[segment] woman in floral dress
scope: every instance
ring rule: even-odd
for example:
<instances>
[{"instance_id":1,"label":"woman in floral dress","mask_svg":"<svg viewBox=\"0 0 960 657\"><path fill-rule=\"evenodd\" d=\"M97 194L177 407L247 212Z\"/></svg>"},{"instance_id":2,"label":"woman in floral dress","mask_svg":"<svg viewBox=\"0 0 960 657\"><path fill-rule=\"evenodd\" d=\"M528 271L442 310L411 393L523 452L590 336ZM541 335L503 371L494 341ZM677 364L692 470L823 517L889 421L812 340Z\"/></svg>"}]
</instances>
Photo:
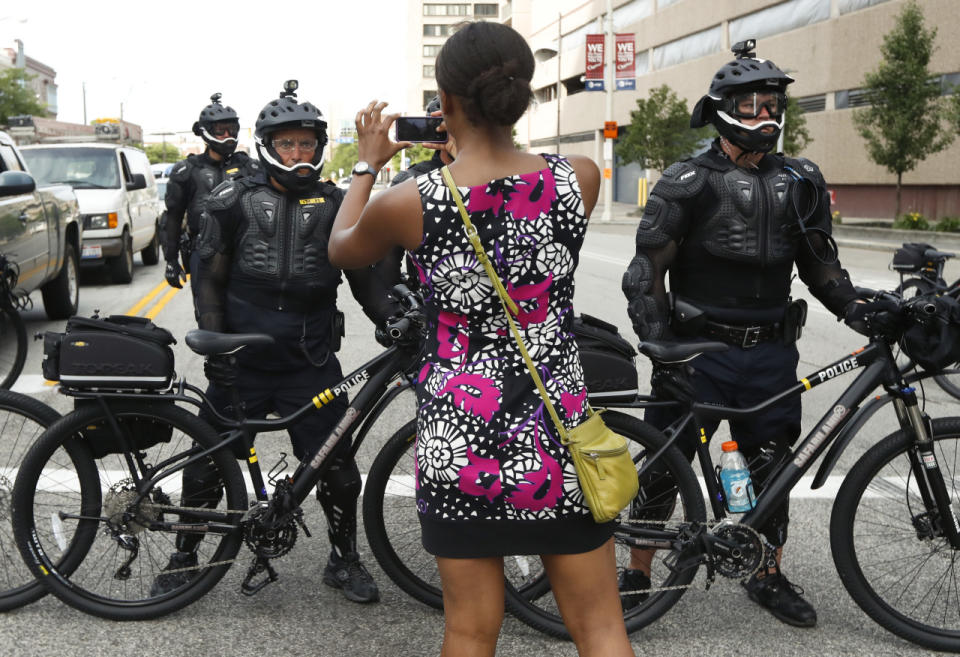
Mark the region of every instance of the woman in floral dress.
<instances>
[{"instance_id":1,"label":"woman in floral dress","mask_svg":"<svg viewBox=\"0 0 960 657\"><path fill-rule=\"evenodd\" d=\"M465 235L463 221L439 169L370 197L374 176L355 175L336 220L329 244L331 263L350 269L377 262L397 243L407 249L417 267L428 320L426 355L418 377L417 501L425 549L436 556L442 582L446 623L442 655L493 655L503 616L503 556L515 554L541 554L562 615L581 655L633 655L623 624L614 560L612 524L595 524L584 503L573 465L559 438L517 347L492 284ZM599 170L589 158L528 154L515 150L510 130L529 105L534 61L528 46L514 30L498 23L468 23L447 41L437 59L437 80L446 127L459 149L450 170L491 263L520 311L515 320L561 419L571 428L585 418L586 392L577 348L571 334L573 279L587 223L599 192ZM383 114L385 103L373 102L357 115L359 158L377 171L405 144L391 141L388 132L397 115Z\"/></svg>"}]
</instances>

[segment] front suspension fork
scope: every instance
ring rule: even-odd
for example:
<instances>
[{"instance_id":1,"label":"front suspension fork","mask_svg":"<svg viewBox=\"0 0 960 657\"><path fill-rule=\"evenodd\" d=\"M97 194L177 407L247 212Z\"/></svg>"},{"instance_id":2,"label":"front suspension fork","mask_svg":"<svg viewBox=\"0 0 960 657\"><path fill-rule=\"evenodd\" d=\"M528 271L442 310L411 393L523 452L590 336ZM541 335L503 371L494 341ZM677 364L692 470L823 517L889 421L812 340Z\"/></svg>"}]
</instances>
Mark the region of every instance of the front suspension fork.
<instances>
[{"instance_id":1,"label":"front suspension fork","mask_svg":"<svg viewBox=\"0 0 960 657\"><path fill-rule=\"evenodd\" d=\"M894 398L894 407L901 427L911 432L914 437L914 446L909 455L911 466L921 497L928 512L935 513L940 520L941 527L953 549L960 550L960 523L935 454L930 417L920 411L915 392L912 388L905 388L902 395Z\"/></svg>"}]
</instances>

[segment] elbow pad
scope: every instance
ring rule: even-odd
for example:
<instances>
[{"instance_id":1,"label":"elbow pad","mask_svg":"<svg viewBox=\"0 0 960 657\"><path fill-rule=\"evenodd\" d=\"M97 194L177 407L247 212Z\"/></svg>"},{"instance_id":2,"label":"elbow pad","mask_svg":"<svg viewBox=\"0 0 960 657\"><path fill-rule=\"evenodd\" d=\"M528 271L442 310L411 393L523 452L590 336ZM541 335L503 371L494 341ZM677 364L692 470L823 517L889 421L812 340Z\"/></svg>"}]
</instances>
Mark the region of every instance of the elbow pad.
<instances>
[{"instance_id":1,"label":"elbow pad","mask_svg":"<svg viewBox=\"0 0 960 657\"><path fill-rule=\"evenodd\" d=\"M830 311L839 318L843 318L845 309L849 303L859 297L849 277L847 270L841 268L841 275L837 278L831 279L824 284L815 288L810 288L812 294Z\"/></svg>"}]
</instances>

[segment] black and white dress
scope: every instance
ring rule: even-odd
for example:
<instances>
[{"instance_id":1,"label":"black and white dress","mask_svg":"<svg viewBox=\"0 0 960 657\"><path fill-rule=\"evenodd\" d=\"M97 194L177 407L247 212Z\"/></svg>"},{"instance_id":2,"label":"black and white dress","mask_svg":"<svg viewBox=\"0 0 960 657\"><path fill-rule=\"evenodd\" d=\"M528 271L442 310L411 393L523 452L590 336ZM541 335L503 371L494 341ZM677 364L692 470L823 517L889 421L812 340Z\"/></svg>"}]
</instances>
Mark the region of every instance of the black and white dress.
<instances>
[{"instance_id":1,"label":"black and white dress","mask_svg":"<svg viewBox=\"0 0 960 657\"><path fill-rule=\"evenodd\" d=\"M599 547L612 535L612 523L596 524L586 508L571 459L563 446L511 333L496 292L465 235L463 222L439 169L417 178L423 208L424 242L411 253L421 281L429 325L425 361L418 377L417 464L417 504L425 549L441 557L483 557L516 554L579 553ZM576 175L565 158L545 155L546 166L541 170L459 189L483 245L508 292L520 309L516 322L559 416L569 428L585 418L586 392L579 355L572 333L574 278L587 223Z\"/></svg>"}]
</instances>

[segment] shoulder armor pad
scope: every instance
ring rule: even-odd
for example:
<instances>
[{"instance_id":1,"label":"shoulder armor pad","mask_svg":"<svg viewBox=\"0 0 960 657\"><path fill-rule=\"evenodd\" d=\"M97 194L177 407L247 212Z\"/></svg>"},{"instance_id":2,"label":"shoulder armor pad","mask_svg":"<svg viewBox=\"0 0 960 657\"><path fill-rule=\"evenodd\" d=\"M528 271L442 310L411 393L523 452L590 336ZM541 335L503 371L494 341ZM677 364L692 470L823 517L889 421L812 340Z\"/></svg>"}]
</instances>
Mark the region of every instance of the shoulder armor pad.
<instances>
[{"instance_id":1,"label":"shoulder armor pad","mask_svg":"<svg viewBox=\"0 0 960 657\"><path fill-rule=\"evenodd\" d=\"M811 161L805 158L785 158L785 164L795 170L798 174L807 178L818 184L825 184L824 178L818 166Z\"/></svg>"},{"instance_id":2,"label":"shoulder armor pad","mask_svg":"<svg viewBox=\"0 0 960 657\"><path fill-rule=\"evenodd\" d=\"M189 170L193 163L188 160L182 160L174 165L169 176L171 179L176 178L181 180L189 176ZM193 157L192 155L188 157Z\"/></svg>"},{"instance_id":3,"label":"shoulder armor pad","mask_svg":"<svg viewBox=\"0 0 960 657\"><path fill-rule=\"evenodd\" d=\"M655 185L656 193L667 198L689 198L700 192L703 187L707 177L706 172L691 162L678 162L669 166L663 173L662 177Z\"/></svg>"},{"instance_id":4,"label":"shoulder armor pad","mask_svg":"<svg viewBox=\"0 0 960 657\"><path fill-rule=\"evenodd\" d=\"M240 181L224 181L215 187L210 193L206 201L207 210L216 211L228 208L235 204L239 198L241 189Z\"/></svg>"}]
</instances>

